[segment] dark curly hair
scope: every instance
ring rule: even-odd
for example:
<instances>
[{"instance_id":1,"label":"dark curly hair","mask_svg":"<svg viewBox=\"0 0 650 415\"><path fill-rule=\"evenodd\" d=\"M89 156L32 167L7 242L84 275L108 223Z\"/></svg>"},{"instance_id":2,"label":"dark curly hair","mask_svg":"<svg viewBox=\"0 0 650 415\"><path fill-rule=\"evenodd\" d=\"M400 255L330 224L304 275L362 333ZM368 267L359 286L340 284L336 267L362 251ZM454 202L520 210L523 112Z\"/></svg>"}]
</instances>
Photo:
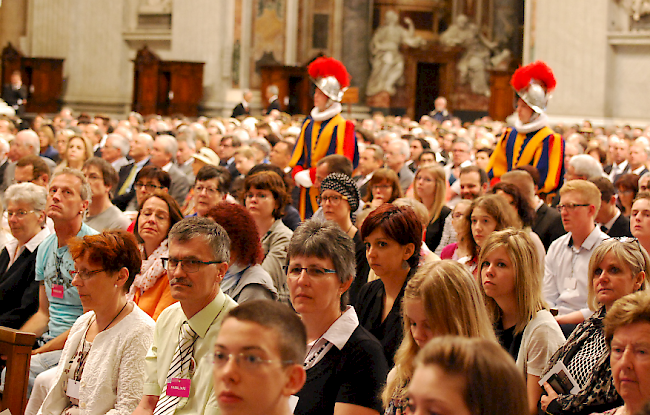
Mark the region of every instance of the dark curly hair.
<instances>
[{"instance_id":1,"label":"dark curly hair","mask_svg":"<svg viewBox=\"0 0 650 415\"><path fill-rule=\"evenodd\" d=\"M536 213L532 206L522 196L518 187L510 183L499 182L492 188L491 193L496 194L500 190L509 195L513 198L513 206L516 210L523 226L532 226L535 220Z\"/></svg>"}]
</instances>

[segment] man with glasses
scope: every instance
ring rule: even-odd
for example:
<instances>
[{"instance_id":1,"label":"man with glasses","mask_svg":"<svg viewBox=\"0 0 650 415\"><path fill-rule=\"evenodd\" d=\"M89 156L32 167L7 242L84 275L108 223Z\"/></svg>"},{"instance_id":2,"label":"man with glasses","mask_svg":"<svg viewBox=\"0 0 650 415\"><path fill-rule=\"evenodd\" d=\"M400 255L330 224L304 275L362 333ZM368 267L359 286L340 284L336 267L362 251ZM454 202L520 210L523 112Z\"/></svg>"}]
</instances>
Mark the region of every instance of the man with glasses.
<instances>
[{"instance_id":1,"label":"man with glasses","mask_svg":"<svg viewBox=\"0 0 650 415\"><path fill-rule=\"evenodd\" d=\"M197 174L193 190L194 209L197 216L204 217L208 211L221 202L225 201L228 194L228 190L231 182L230 174L226 167L206 165L201 168Z\"/></svg>"},{"instance_id":2,"label":"man with glasses","mask_svg":"<svg viewBox=\"0 0 650 415\"><path fill-rule=\"evenodd\" d=\"M88 215L84 221L90 227L98 231L110 230L115 229L126 230L131 222L127 216L111 202L110 196L118 181L118 175L109 162L96 156L86 161L83 166L82 171L89 183L92 191L92 198L88 210Z\"/></svg>"},{"instance_id":3,"label":"man with glasses","mask_svg":"<svg viewBox=\"0 0 650 415\"><path fill-rule=\"evenodd\" d=\"M91 189L85 177L79 170L64 168L53 176L48 190L47 203L47 215L53 220L55 233L47 237L39 246L36 259L35 278L40 284L39 293L39 309L19 330L34 333L39 337L37 343L40 347L34 350L31 362L29 382L31 387L38 374L57 365L70 327L83 312L83 310L77 290L71 283L70 271L74 270L74 263L69 253L67 243L71 238L97 234L96 231L83 223L83 216L88 206L91 195Z\"/></svg>"},{"instance_id":4,"label":"man with glasses","mask_svg":"<svg viewBox=\"0 0 650 415\"><path fill-rule=\"evenodd\" d=\"M290 405L290 396L298 392L306 381L306 372L302 365L306 351L307 336L305 328L298 315L287 306L270 300L251 300L233 309L224 320L216 341L213 358L214 390L222 415L246 414L251 415L291 415L294 409Z\"/></svg>"},{"instance_id":5,"label":"man with glasses","mask_svg":"<svg viewBox=\"0 0 650 415\"><path fill-rule=\"evenodd\" d=\"M556 320L563 326L563 330L570 332L571 328L591 315L587 303L588 281L588 269L589 261L594 249L604 240L609 237L595 223L595 218L600 208L601 202L601 193L596 185L588 181L579 179L566 182L560 190L560 202L557 207L561 215L563 225L567 233L554 241L550 246L547 253L545 263L545 273L543 283L543 294L550 307L557 309L558 313Z\"/></svg>"},{"instance_id":6,"label":"man with glasses","mask_svg":"<svg viewBox=\"0 0 650 415\"><path fill-rule=\"evenodd\" d=\"M146 357L144 395L134 415L151 414L161 415L172 414L207 414L218 413L217 399L213 391L213 380L210 365L198 364L212 353L212 348L223 320L236 303L221 291L220 284L227 270L230 259L230 240L224 229L209 218L189 217L174 225L169 233L169 257L163 260L169 280L172 297L179 301L163 311L156 322L153 344Z\"/></svg>"}]
</instances>

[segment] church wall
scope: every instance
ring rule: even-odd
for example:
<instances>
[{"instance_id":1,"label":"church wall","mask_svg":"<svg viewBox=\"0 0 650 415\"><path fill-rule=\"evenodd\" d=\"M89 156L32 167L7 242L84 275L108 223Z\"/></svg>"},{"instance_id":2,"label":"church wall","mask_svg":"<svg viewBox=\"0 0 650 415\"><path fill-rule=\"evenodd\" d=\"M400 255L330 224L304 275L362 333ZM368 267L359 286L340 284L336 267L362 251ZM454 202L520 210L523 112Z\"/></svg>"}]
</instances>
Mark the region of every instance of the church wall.
<instances>
[{"instance_id":1,"label":"church wall","mask_svg":"<svg viewBox=\"0 0 650 415\"><path fill-rule=\"evenodd\" d=\"M529 14L533 8L535 14L534 31L528 33L532 38L528 42L530 49L527 54L527 63L540 59L548 63L553 70L557 79L557 87L549 104L548 113L552 116L605 116L605 104L607 96L607 54L608 50L606 34L607 20L607 2L587 0L537 0L533 7L526 8Z\"/></svg>"}]
</instances>

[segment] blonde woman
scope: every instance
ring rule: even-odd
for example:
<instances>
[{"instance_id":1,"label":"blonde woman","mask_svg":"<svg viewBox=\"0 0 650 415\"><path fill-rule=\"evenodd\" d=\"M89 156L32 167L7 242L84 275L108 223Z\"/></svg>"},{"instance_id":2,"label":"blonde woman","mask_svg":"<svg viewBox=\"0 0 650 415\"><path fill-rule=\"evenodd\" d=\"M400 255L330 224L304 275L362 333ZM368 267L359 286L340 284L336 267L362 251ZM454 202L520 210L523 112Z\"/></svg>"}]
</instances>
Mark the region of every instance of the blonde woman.
<instances>
[{"instance_id":1,"label":"blonde woman","mask_svg":"<svg viewBox=\"0 0 650 415\"><path fill-rule=\"evenodd\" d=\"M414 178L413 195L416 200L424 204L428 211L429 215L429 221L426 225L424 240L425 243L431 251L436 251L441 241L446 223L450 228L452 223L446 222L446 218L451 213L451 209L445 205L446 179L445 173L442 167L429 165L419 168Z\"/></svg>"},{"instance_id":2,"label":"blonde woman","mask_svg":"<svg viewBox=\"0 0 650 415\"><path fill-rule=\"evenodd\" d=\"M526 378L530 414L536 414L538 410L537 406L543 390L538 383L547 362L555 352L565 341L564 336L542 297L541 284L543 273L539 255L529 235L524 230L507 229L490 234L483 246L479 259L480 282L485 296L485 302L500 343L511 355Z\"/></svg>"},{"instance_id":3,"label":"blonde woman","mask_svg":"<svg viewBox=\"0 0 650 415\"><path fill-rule=\"evenodd\" d=\"M62 161L56 168L57 171L67 167L81 170L85 161L93 156L92 145L89 140L81 136L73 136L68 141L65 152L61 156Z\"/></svg>"},{"instance_id":4,"label":"blonde woman","mask_svg":"<svg viewBox=\"0 0 650 415\"><path fill-rule=\"evenodd\" d=\"M408 283L405 289L402 309L404 337L395 357L395 365L388 375L387 385L382 395L386 415L404 413L407 403L407 388L413 374L413 362L420 349L436 336L455 335L467 337L479 337L497 342L480 292L471 275L463 265L451 260L446 260L422 266Z\"/></svg>"}]
</instances>

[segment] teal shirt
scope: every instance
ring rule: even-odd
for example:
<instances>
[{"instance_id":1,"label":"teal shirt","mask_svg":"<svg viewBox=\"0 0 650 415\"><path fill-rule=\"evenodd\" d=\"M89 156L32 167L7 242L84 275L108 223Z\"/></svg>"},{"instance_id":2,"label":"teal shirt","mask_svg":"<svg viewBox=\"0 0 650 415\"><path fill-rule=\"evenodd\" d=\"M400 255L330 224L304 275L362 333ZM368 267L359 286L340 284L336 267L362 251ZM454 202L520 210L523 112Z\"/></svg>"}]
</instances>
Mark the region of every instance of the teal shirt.
<instances>
[{"instance_id":1,"label":"teal shirt","mask_svg":"<svg viewBox=\"0 0 650 415\"><path fill-rule=\"evenodd\" d=\"M35 269L35 281L44 281L45 290L49 304L49 317L48 330L43 336L47 339L54 338L68 330L83 313L83 308L77 290L71 283L70 271L74 269L74 263L67 246L59 248L57 234L50 234L38 247ZM99 233L83 223L76 237L81 237ZM52 295L52 288L54 284L63 285L63 298L57 298Z\"/></svg>"},{"instance_id":2,"label":"teal shirt","mask_svg":"<svg viewBox=\"0 0 650 415\"><path fill-rule=\"evenodd\" d=\"M213 352L214 344L223 320L229 310L237 306L236 302L219 290L215 299L204 308L188 320L191 328L199 335L195 343L193 356L196 363L196 369L190 377L191 381L190 394L186 405L182 408L176 410L174 414L220 414L213 388L213 370L210 357ZM167 379L167 375L177 346L181 323L187 320L179 302L166 308L160 315L156 323L153 343L145 359L145 374L144 395L160 396Z\"/></svg>"}]
</instances>

